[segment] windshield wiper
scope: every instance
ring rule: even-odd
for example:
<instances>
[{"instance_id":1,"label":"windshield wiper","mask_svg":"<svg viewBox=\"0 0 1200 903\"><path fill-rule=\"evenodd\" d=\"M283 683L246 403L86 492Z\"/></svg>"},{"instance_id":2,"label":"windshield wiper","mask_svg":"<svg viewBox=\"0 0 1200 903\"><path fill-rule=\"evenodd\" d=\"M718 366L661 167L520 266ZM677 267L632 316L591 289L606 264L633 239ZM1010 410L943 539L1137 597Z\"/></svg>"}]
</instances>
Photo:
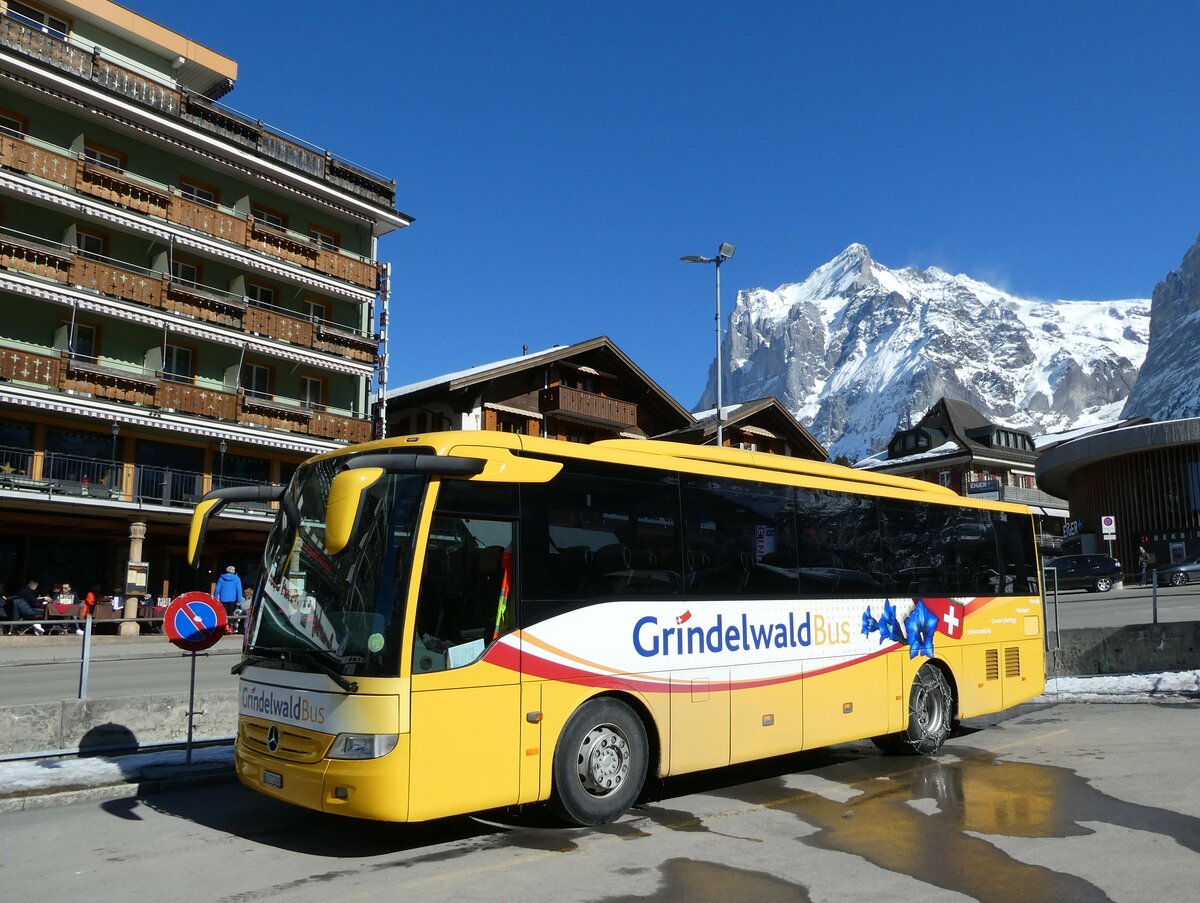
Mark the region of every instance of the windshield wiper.
<instances>
[{"instance_id":1,"label":"windshield wiper","mask_svg":"<svg viewBox=\"0 0 1200 903\"><path fill-rule=\"evenodd\" d=\"M255 648L259 651L278 654L285 660L294 662L299 660L316 668L329 677L341 688L350 693L357 693L359 689L358 682L345 677L325 660L326 654L314 649L308 649L288 647L266 647L260 646ZM239 664L243 667L253 659L260 661L273 661L269 656L257 656L252 652Z\"/></svg>"}]
</instances>

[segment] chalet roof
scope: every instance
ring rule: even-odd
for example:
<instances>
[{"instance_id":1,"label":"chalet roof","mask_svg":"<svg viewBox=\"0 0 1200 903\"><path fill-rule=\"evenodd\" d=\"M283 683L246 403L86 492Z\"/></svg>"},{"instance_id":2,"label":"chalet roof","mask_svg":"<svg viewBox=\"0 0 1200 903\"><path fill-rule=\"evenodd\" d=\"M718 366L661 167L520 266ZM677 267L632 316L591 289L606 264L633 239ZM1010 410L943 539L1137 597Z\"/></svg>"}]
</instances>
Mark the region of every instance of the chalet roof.
<instances>
[{"instance_id":1,"label":"chalet roof","mask_svg":"<svg viewBox=\"0 0 1200 903\"><path fill-rule=\"evenodd\" d=\"M388 390L385 397L388 404L399 398L405 403L420 403L429 399L468 389L497 379L559 362L571 363L570 358L590 353L598 353L606 359L605 367L615 375L643 385L650 397L674 419L683 424L690 424L694 420L691 414L655 382L606 336L601 336L570 345L562 345L437 376Z\"/></svg>"},{"instance_id":2,"label":"chalet roof","mask_svg":"<svg viewBox=\"0 0 1200 903\"><path fill-rule=\"evenodd\" d=\"M993 422L967 402L943 397L929 409L916 426L931 431L940 431L945 438L950 439L973 455L1001 455L1014 461L1031 463L1037 459L1037 452L1005 447L996 448L969 435L982 429L990 432L997 427L1012 429Z\"/></svg>"},{"instance_id":3,"label":"chalet roof","mask_svg":"<svg viewBox=\"0 0 1200 903\"><path fill-rule=\"evenodd\" d=\"M776 397L768 397L731 405L722 405L723 428L738 427L752 433L764 428L773 435L783 438L803 457L824 461L828 456L827 451L783 405ZM716 408L692 413L697 422L653 438L694 442L698 444L705 444L715 437L717 429Z\"/></svg>"}]
</instances>

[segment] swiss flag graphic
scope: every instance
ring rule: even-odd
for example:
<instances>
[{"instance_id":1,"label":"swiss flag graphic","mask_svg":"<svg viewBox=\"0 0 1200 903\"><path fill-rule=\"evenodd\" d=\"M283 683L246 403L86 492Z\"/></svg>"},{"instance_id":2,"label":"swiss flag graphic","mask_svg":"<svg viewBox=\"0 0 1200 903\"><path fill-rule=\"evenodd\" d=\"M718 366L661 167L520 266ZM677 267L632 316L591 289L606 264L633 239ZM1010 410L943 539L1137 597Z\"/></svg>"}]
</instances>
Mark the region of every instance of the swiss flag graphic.
<instances>
[{"instance_id":1,"label":"swiss flag graphic","mask_svg":"<svg viewBox=\"0 0 1200 903\"><path fill-rule=\"evenodd\" d=\"M965 613L965 607L962 603L946 598L927 598L923 600L927 608L940 619L936 631L954 639L961 638Z\"/></svg>"}]
</instances>

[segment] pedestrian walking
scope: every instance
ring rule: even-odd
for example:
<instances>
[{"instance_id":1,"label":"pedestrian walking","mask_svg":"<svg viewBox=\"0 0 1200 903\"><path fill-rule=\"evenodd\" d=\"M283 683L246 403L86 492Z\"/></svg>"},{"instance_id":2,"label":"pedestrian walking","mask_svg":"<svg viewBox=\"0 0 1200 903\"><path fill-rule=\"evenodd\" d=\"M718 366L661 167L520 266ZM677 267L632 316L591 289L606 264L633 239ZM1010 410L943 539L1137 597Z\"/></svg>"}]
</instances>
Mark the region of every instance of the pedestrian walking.
<instances>
[{"instance_id":1,"label":"pedestrian walking","mask_svg":"<svg viewBox=\"0 0 1200 903\"><path fill-rule=\"evenodd\" d=\"M216 600L224 605L228 616L234 615L238 604L241 600L243 595L243 589L241 581L236 572L236 568L230 564L216 581L215 594Z\"/></svg>"}]
</instances>

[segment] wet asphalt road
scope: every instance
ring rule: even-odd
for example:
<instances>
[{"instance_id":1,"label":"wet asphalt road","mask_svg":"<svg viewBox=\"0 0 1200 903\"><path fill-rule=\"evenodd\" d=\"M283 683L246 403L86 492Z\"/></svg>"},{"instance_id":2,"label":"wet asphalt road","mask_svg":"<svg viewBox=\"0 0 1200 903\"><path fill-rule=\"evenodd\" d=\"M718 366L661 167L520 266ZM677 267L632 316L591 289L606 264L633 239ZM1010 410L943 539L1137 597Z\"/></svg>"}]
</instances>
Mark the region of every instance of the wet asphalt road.
<instances>
[{"instance_id":1,"label":"wet asphalt road","mask_svg":"<svg viewBox=\"0 0 1200 903\"><path fill-rule=\"evenodd\" d=\"M855 744L670 781L617 824L591 830L553 828L540 810L451 819L424 825L383 825L338 819L284 806L233 785L0 816L0 876L8 899L266 901L487 900L856 901L885 900L1073 903L1077 901L1194 901L1200 884L1200 781L1196 780L1200 706L1141 704L1025 707L952 739L939 759L884 758L868 744Z\"/></svg>"}]
</instances>

